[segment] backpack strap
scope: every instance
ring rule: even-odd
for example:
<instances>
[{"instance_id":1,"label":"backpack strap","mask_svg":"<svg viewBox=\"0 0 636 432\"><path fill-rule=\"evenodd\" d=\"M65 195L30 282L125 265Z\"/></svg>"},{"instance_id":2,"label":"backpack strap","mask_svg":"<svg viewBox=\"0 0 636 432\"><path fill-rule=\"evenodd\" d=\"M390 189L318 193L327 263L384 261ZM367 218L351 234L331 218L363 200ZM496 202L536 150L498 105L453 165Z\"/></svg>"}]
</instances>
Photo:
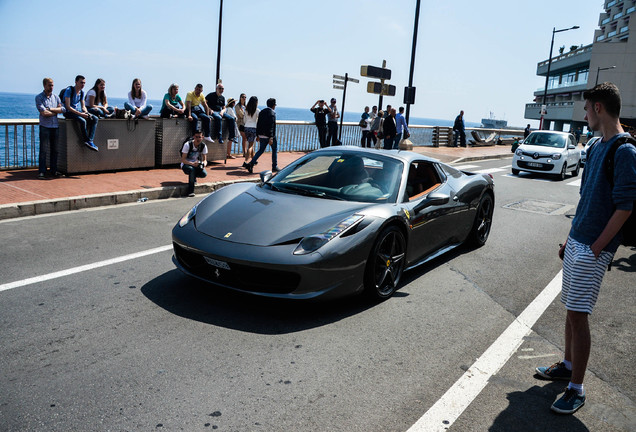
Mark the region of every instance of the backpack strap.
<instances>
[{"instance_id":1,"label":"backpack strap","mask_svg":"<svg viewBox=\"0 0 636 432\"><path fill-rule=\"evenodd\" d=\"M614 184L614 177L615 155L618 148L624 144L628 143L636 147L636 141L633 137L629 136L622 136L617 138L608 152L608 153L604 162L606 176L612 188Z\"/></svg>"}]
</instances>

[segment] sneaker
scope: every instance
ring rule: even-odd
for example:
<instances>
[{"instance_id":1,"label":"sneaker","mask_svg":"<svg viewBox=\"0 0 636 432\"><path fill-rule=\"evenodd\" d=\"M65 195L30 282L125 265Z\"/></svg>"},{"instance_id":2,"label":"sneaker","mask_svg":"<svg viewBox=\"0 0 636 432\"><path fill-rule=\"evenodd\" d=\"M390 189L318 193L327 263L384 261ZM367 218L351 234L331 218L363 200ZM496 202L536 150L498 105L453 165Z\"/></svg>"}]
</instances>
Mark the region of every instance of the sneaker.
<instances>
[{"instance_id":1,"label":"sneaker","mask_svg":"<svg viewBox=\"0 0 636 432\"><path fill-rule=\"evenodd\" d=\"M55 177L59 177L58 178L66 176L64 174L58 171L55 172Z\"/></svg>"},{"instance_id":2,"label":"sneaker","mask_svg":"<svg viewBox=\"0 0 636 432\"><path fill-rule=\"evenodd\" d=\"M204 136L204 140L208 141L213 142L213 140L210 136L206 136L205 138Z\"/></svg>"},{"instance_id":3,"label":"sneaker","mask_svg":"<svg viewBox=\"0 0 636 432\"><path fill-rule=\"evenodd\" d=\"M253 168L254 164L249 163L246 167L247 171L251 174L253 173Z\"/></svg>"},{"instance_id":4,"label":"sneaker","mask_svg":"<svg viewBox=\"0 0 636 432\"><path fill-rule=\"evenodd\" d=\"M195 197L195 193L193 192L192 192L188 194L188 197Z\"/></svg>"},{"instance_id":5,"label":"sneaker","mask_svg":"<svg viewBox=\"0 0 636 432\"><path fill-rule=\"evenodd\" d=\"M535 370L538 375L544 378L552 380L565 380L569 381L572 375L572 371L566 368L563 362L558 362L548 367L537 367Z\"/></svg>"},{"instance_id":6,"label":"sneaker","mask_svg":"<svg viewBox=\"0 0 636 432\"><path fill-rule=\"evenodd\" d=\"M39 173L37 178L41 180L45 180L45 178L46 178L44 173Z\"/></svg>"},{"instance_id":7,"label":"sneaker","mask_svg":"<svg viewBox=\"0 0 636 432\"><path fill-rule=\"evenodd\" d=\"M85 144L88 148L94 151L99 151L98 147L91 141L89 141L85 142Z\"/></svg>"},{"instance_id":8,"label":"sneaker","mask_svg":"<svg viewBox=\"0 0 636 432\"><path fill-rule=\"evenodd\" d=\"M553 411L562 414L573 414L585 404L586 396L584 395L579 395L575 389L566 389L564 395L559 399L552 404L551 409Z\"/></svg>"}]
</instances>

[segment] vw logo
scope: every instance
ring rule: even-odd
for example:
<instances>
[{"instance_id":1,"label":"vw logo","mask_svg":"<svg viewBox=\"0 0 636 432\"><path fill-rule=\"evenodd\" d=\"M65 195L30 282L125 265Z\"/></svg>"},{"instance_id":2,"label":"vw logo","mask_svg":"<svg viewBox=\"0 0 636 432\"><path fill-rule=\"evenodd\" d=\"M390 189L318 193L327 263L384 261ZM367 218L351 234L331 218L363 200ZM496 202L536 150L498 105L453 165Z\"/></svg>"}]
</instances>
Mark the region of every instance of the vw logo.
<instances>
[{"instance_id":1,"label":"vw logo","mask_svg":"<svg viewBox=\"0 0 636 432\"><path fill-rule=\"evenodd\" d=\"M532 155L533 159L537 159L539 158L539 154L540 153L536 152Z\"/></svg>"}]
</instances>

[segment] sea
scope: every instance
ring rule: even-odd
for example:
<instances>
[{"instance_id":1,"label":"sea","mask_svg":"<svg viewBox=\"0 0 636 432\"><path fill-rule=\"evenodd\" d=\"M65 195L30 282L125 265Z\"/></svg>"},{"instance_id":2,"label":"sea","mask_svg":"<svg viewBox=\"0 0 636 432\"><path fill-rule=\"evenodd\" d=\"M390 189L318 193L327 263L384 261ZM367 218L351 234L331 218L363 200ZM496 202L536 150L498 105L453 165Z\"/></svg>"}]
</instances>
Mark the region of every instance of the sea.
<instances>
[{"instance_id":1,"label":"sea","mask_svg":"<svg viewBox=\"0 0 636 432\"><path fill-rule=\"evenodd\" d=\"M0 92L0 119L38 119L39 115L35 105L35 94ZM13 127L6 128L2 127L0 131L0 168L12 167L14 163L6 161L14 156L10 153L17 153L18 162L22 164L22 152L13 150L15 139ZM314 122L314 118L308 107L305 108L276 107L277 120ZM414 117L410 117L409 125L449 126L453 125L454 120ZM361 119L362 110L349 110L346 105L343 121L356 123ZM31 147L32 141L35 146L35 151L28 150L28 154L36 154L39 147L39 139L36 125L34 136L30 136L30 128L26 128L27 132L27 146ZM123 107L128 98L109 97L109 106ZM161 100L152 99L148 102L154 106L151 114L158 114L161 106ZM20 126L17 130L17 142L22 143L23 130ZM466 122L466 127L480 127L479 123ZM28 163L32 164L32 156L27 155ZM339 104L338 109L342 109Z\"/></svg>"}]
</instances>

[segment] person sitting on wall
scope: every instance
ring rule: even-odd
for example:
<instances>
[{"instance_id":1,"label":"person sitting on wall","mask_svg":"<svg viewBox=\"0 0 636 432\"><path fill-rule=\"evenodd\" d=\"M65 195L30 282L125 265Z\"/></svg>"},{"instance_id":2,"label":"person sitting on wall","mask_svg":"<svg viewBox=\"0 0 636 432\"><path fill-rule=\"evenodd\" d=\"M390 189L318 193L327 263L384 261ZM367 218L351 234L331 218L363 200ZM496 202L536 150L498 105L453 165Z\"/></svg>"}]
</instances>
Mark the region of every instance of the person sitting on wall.
<instances>
[{"instance_id":1,"label":"person sitting on wall","mask_svg":"<svg viewBox=\"0 0 636 432\"><path fill-rule=\"evenodd\" d=\"M128 101L124 105L125 109L130 110L134 119L141 118L148 119L148 115L153 108L152 104L147 104L147 95L146 91L142 89L142 84L140 78L135 78L132 83L131 90L128 94Z\"/></svg>"},{"instance_id":2,"label":"person sitting on wall","mask_svg":"<svg viewBox=\"0 0 636 432\"><path fill-rule=\"evenodd\" d=\"M182 100L178 93L179 89L178 85L173 83L169 87L168 92L164 96L162 103L162 106L160 110L160 118L166 118L177 117L181 118L185 117L185 105Z\"/></svg>"},{"instance_id":3,"label":"person sitting on wall","mask_svg":"<svg viewBox=\"0 0 636 432\"><path fill-rule=\"evenodd\" d=\"M88 112L98 117L111 118L115 116L115 108L110 106L109 106L105 92L105 80L98 78L95 83L95 85L86 93L85 102Z\"/></svg>"},{"instance_id":4,"label":"person sitting on wall","mask_svg":"<svg viewBox=\"0 0 636 432\"><path fill-rule=\"evenodd\" d=\"M216 87L216 91L208 94L205 98L209 107L210 111L210 116L214 123L214 128L217 133L217 137L219 144L223 144L222 133L222 119L223 111L226 105L225 98L222 94L224 90L223 84L219 83Z\"/></svg>"},{"instance_id":5,"label":"person sitting on wall","mask_svg":"<svg viewBox=\"0 0 636 432\"><path fill-rule=\"evenodd\" d=\"M193 137L185 142L181 150L182 155L181 162L181 167L183 171L188 177L188 187L187 192L190 197L194 197L194 187L196 178L203 178L207 176L205 169L208 150L206 145L203 141L203 133L199 130L194 132Z\"/></svg>"},{"instance_id":6,"label":"person sitting on wall","mask_svg":"<svg viewBox=\"0 0 636 432\"><path fill-rule=\"evenodd\" d=\"M203 131L205 137L210 140L211 127L211 123L209 115L210 113L210 109L205 99L202 94L203 90L203 85L198 83L193 91L187 93L186 100L186 107L185 111L188 119L191 123L193 130L197 130L197 124L198 120L201 120L201 128Z\"/></svg>"},{"instance_id":7,"label":"person sitting on wall","mask_svg":"<svg viewBox=\"0 0 636 432\"><path fill-rule=\"evenodd\" d=\"M75 79L75 86L69 86L65 91L63 95L65 111L63 116L67 119L73 119L78 124L84 144L90 149L97 152L99 149L93 142L98 120L97 116L89 113L85 106L83 89L86 83L85 77L79 74Z\"/></svg>"}]
</instances>

